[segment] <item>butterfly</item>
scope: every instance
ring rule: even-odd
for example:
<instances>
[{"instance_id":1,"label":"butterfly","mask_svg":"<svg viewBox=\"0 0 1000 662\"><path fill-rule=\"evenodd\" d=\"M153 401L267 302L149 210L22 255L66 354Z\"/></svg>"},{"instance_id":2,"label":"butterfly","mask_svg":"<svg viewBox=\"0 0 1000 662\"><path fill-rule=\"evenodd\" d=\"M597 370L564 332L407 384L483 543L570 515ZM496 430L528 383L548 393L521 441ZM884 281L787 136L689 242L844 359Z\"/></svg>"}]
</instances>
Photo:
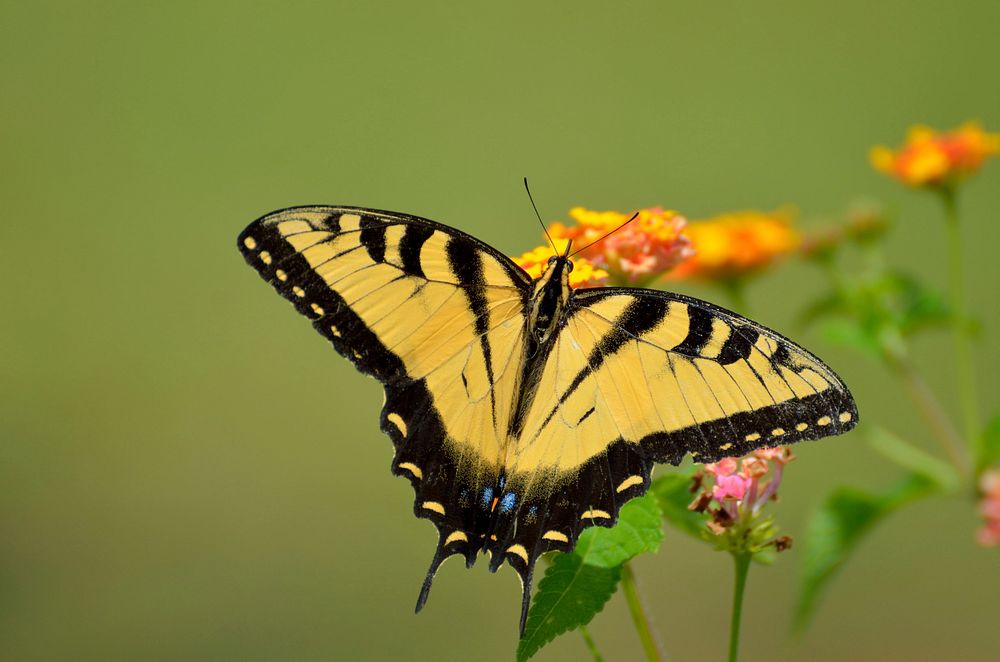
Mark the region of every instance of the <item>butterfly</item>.
<instances>
[{"instance_id":1,"label":"butterfly","mask_svg":"<svg viewBox=\"0 0 1000 662\"><path fill-rule=\"evenodd\" d=\"M679 464L688 453L696 462L709 462L763 448L844 433L858 422L857 406L843 381L813 354L764 326L705 301L663 291L623 287L571 288L569 251L551 258L544 273L535 280L498 250L457 229L415 216L358 207L310 206L279 210L255 220L239 235L238 246L247 262L303 315L356 369L377 379L386 391L380 426L396 447L391 472L409 479L415 491L414 514L434 523L439 538L415 608L424 607L436 570L450 555L463 555L469 568L486 552L491 572L508 562L522 580L521 632L529 609L534 568L539 556L551 550L571 551L584 527L614 525L622 505L649 489L654 463Z\"/></svg>"}]
</instances>

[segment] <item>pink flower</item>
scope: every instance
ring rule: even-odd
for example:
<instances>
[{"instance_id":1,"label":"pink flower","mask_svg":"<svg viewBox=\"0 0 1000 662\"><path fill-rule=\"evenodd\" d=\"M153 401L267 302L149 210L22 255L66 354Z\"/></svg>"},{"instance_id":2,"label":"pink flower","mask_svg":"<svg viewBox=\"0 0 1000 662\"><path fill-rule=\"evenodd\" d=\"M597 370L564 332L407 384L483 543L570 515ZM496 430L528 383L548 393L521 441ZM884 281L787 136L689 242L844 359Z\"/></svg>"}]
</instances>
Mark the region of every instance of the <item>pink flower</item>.
<instances>
[{"instance_id":1,"label":"pink flower","mask_svg":"<svg viewBox=\"0 0 1000 662\"><path fill-rule=\"evenodd\" d=\"M715 463L703 465L705 472L716 477L733 475L737 468L737 458L726 457Z\"/></svg>"},{"instance_id":2,"label":"pink flower","mask_svg":"<svg viewBox=\"0 0 1000 662\"><path fill-rule=\"evenodd\" d=\"M712 515L707 524L708 530L719 539L718 544L731 550L750 550L755 552L767 548L782 551L790 546L791 538L775 536L777 530L770 515L761 512L764 505L776 498L785 465L794 458L786 448L762 449L740 459L729 457L723 458L714 463L704 465L703 470L695 475L691 491L699 493L689 507L692 511Z\"/></svg>"},{"instance_id":3,"label":"pink flower","mask_svg":"<svg viewBox=\"0 0 1000 662\"><path fill-rule=\"evenodd\" d=\"M712 490L713 498L720 502L727 499L732 499L739 500L743 498L751 484L751 480L738 475L724 475L716 477L715 485Z\"/></svg>"},{"instance_id":4,"label":"pink flower","mask_svg":"<svg viewBox=\"0 0 1000 662\"><path fill-rule=\"evenodd\" d=\"M977 534L977 541L980 545L988 547L1000 546L1000 471L991 469L984 472L980 479L980 488L982 495L979 505L979 513L986 521Z\"/></svg>"}]
</instances>

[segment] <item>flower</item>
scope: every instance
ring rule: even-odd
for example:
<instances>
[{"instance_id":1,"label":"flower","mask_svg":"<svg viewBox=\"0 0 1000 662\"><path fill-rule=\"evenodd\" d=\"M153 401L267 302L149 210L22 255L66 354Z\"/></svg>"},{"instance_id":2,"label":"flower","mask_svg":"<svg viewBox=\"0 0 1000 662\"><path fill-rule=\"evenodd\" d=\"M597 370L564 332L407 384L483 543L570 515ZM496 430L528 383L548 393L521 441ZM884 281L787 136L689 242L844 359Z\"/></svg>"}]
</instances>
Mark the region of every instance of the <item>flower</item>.
<instances>
[{"instance_id":1,"label":"flower","mask_svg":"<svg viewBox=\"0 0 1000 662\"><path fill-rule=\"evenodd\" d=\"M987 134L977 122L970 121L951 131L940 133L927 126L917 125L910 128L903 146L896 151L882 145L871 148L870 159L874 168L910 186L950 186L978 171L987 157L1000 153L1000 134Z\"/></svg>"},{"instance_id":2,"label":"flower","mask_svg":"<svg viewBox=\"0 0 1000 662\"><path fill-rule=\"evenodd\" d=\"M704 466L694 477L693 484L698 494L689 508L698 512L709 512L712 518L707 524L708 530L720 548L735 552L758 552L770 547L780 552L790 546L792 540L786 536L777 537L777 529L771 518L762 512L763 505L776 498L785 467L795 456L785 447L759 449L741 459L728 457Z\"/></svg>"},{"instance_id":3,"label":"flower","mask_svg":"<svg viewBox=\"0 0 1000 662\"><path fill-rule=\"evenodd\" d=\"M791 209L780 209L773 212L745 211L727 213L713 218L691 222L684 231L691 239L694 254L676 268L670 275L674 278L694 278L708 280L730 281L762 269L798 247L802 239L792 226L793 215Z\"/></svg>"},{"instance_id":4,"label":"flower","mask_svg":"<svg viewBox=\"0 0 1000 662\"><path fill-rule=\"evenodd\" d=\"M576 225L553 224L548 230L555 240L571 240L582 249L579 253L598 267L608 272L612 281L619 285L645 285L668 271L691 255L690 242L682 232L687 220L676 212L657 207L639 209L636 219L626 224L633 215L614 211L596 211L576 206L568 212Z\"/></svg>"},{"instance_id":5,"label":"flower","mask_svg":"<svg viewBox=\"0 0 1000 662\"><path fill-rule=\"evenodd\" d=\"M607 284L609 274L601 268L597 267L586 258L577 257L573 259L574 267L569 276L570 285L575 288L590 287L599 287ZM545 270L549 259L556 254L551 246L540 246L517 257L513 258L533 279L539 278ZM561 248L565 248L564 241Z\"/></svg>"},{"instance_id":6,"label":"flower","mask_svg":"<svg viewBox=\"0 0 1000 662\"><path fill-rule=\"evenodd\" d=\"M729 475L727 476L718 476L715 481L715 485L712 489L712 495L714 499L720 503L727 499L742 500L751 483L751 479L745 477L740 475Z\"/></svg>"},{"instance_id":7,"label":"flower","mask_svg":"<svg viewBox=\"0 0 1000 662\"><path fill-rule=\"evenodd\" d=\"M725 476L729 476L735 473L738 466L738 462L736 458L727 457L722 459L715 463L704 465L703 469L706 473L716 477Z\"/></svg>"},{"instance_id":8,"label":"flower","mask_svg":"<svg viewBox=\"0 0 1000 662\"><path fill-rule=\"evenodd\" d=\"M977 535L977 540L980 545L988 547L1000 546L1000 471L992 469L984 472L980 480L980 488L982 495L979 506L980 515L986 520Z\"/></svg>"}]
</instances>

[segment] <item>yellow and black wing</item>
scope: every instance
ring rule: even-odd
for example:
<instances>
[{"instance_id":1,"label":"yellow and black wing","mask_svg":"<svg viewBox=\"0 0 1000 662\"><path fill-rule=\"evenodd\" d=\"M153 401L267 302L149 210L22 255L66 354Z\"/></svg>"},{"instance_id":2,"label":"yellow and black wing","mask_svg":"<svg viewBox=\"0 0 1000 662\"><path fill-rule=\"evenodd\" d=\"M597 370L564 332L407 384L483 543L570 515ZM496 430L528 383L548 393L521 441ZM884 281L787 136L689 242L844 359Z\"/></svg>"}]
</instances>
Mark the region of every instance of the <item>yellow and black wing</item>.
<instances>
[{"instance_id":1,"label":"yellow and black wing","mask_svg":"<svg viewBox=\"0 0 1000 662\"><path fill-rule=\"evenodd\" d=\"M449 554L464 553L471 564L481 543L470 539L473 531L486 531L493 510L473 507L479 497L498 482L523 349L524 315L531 279L505 255L464 233L426 219L370 209L316 206L285 209L257 219L240 234L237 244L247 261L359 370L377 378L385 386L386 400L382 413L382 428L395 443L394 474L408 477L415 490L414 514L432 520L439 530L439 546L420 600L422 604L434 570Z\"/></svg>"},{"instance_id":2,"label":"yellow and black wing","mask_svg":"<svg viewBox=\"0 0 1000 662\"><path fill-rule=\"evenodd\" d=\"M552 493L553 510L565 511L547 519L542 531L535 531L529 561L548 549L571 549L584 526L612 526L623 503L647 491L654 462L680 463L687 453L699 462L711 462L727 456L741 456L753 450L844 433L855 426L859 417L853 398L841 379L817 357L770 329L710 303L672 293L644 289L598 288L575 291L570 310L539 378L538 392L507 469L529 493L535 488Z\"/></svg>"}]
</instances>

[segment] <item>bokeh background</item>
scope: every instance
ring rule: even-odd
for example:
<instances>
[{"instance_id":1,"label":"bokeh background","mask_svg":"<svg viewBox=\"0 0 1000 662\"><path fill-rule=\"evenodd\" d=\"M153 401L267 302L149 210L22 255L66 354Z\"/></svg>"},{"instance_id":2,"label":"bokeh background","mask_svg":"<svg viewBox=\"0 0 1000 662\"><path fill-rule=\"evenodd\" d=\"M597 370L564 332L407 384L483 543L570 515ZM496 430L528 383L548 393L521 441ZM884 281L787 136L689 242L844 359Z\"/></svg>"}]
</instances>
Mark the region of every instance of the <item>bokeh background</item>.
<instances>
[{"instance_id":1,"label":"bokeh background","mask_svg":"<svg viewBox=\"0 0 1000 662\"><path fill-rule=\"evenodd\" d=\"M342 203L405 211L448 222L516 255L540 242L538 228L519 180L527 174L545 219L563 218L571 205L613 210L660 204L696 218L727 210L797 204L806 226L862 197L882 199L901 219L890 242L891 260L944 288L943 227L936 202L873 173L865 157L872 143L898 144L915 121L949 128L970 117L1000 129L998 2L974 1L536 2L201 2L135 3L3 2L0 6L0 209L0 348L0 656L7 660L142 660L512 659L520 590L512 572L444 566L426 611L414 617L412 605L435 543L432 526L412 517L410 486L389 474L391 444L377 429L380 387L359 375L244 265L233 244L238 231L263 212L297 203ZM795 645L787 636L799 568L799 548L749 576L744 660L997 659L1000 557L972 543L978 521L972 503L963 495L918 503L884 523L834 583L812 629ZM659 554L636 561L646 598L673 661L722 658L732 585L730 558L670 532ZM809 267L793 263L762 278L748 293L755 318L790 333L825 357L851 383L865 417L933 450L912 409L883 370L855 352L826 345L818 332L794 333L794 317L822 283ZM996 300L1000 168L995 163L965 189L963 201L972 304L985 325L977 362L986 413L997 407L1000 315ZM776 512L786 533L801 534L807 514L835 484L885 487L898 471L869 450L861 432L798 449ZM591 626L608 660L635 660L642 654L620 595ZM942 331L918 341L918 362L947 403L954 406L949 339ZM572 633L542 651L540 660L580 659L586 650ZM683 289L721 301L718 291Z\"/></svg>"}]
</instances>

